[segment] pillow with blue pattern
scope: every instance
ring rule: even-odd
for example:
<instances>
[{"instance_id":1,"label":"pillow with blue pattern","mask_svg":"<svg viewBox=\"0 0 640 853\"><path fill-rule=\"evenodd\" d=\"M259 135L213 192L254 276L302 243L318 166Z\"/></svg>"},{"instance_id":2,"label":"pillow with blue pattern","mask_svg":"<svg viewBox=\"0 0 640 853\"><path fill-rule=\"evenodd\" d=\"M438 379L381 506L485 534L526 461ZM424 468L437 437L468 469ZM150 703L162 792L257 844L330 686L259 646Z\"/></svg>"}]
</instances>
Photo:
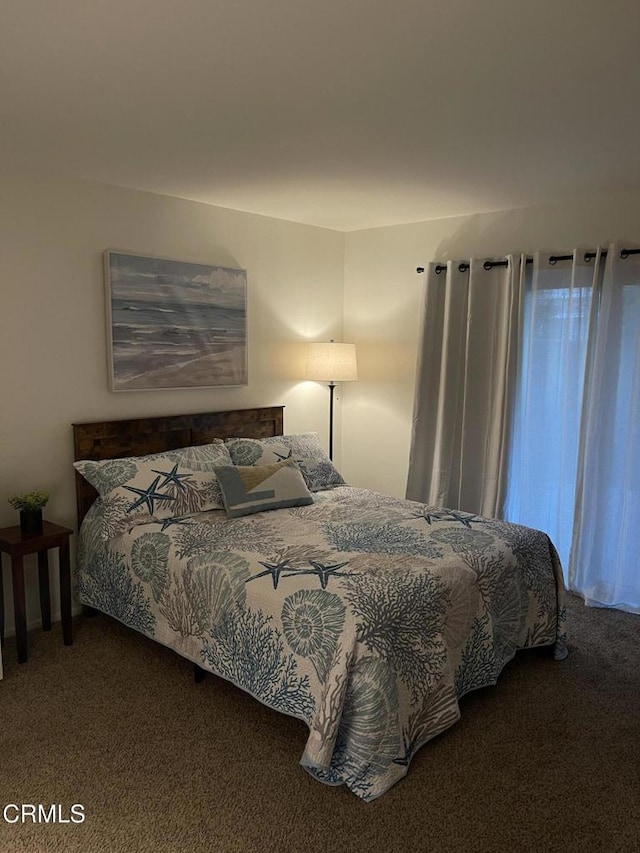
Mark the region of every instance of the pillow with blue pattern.
<instances>
[{"instance_id":1,"label":"pillow with blue pattern","mask_svg":"<svg viewBox=\"0 0 640 853\"><path fill-rule=\"evenodd\" d=\"M317 433L304 433L270 437L262 439L232 438L225 440L234 464L244 466L264 465L292 458L298 465L311 492L332 488L346 484L344 480L323 449Z\"/></svg>"},{"instance_id":2,"label":"pillow with blue pattern","mask_svg":"<svg viewBox=\"0 0 640 853\"><path fill-rule=\"evenodd\" d=\"M234 465L217 468L216 472L221 488L227 514L231 518L239 517L263 511L313 504L313 499L297 464L292 458L267 465L241 466Z\"/></svg>"},{"instance_id":3,"label":"pillow with blue pattern","mask_svg":"<svg viewBox=\"0 0 640 853\"><path fill-rule=\"evenodd\" d=\"M99 493L103 509L102 539L106 541L116 537L140 524L187 516L202 511L225 508L215 471L216 467L232 463L227 449L221 440L209 444L135 457L128 457L97 461L85 460L75 462L74 467Z\"/></svg>"}]
</instances>

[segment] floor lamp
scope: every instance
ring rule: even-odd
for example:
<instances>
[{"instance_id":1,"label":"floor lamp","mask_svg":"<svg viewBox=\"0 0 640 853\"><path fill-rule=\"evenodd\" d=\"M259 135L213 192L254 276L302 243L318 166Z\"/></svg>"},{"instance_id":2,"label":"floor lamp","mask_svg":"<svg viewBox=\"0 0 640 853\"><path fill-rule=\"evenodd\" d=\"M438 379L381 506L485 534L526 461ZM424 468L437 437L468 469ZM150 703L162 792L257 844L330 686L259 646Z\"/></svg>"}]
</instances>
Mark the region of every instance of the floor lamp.
<instances>
[{"instance_id":1,"label":"floor lamp","mask_svg":"<svg viewBox=\"0 0 640 853\"><path fill-rule=\"evenodd\" d=\"M343 343L336 343L332 341L325 343L309 343L305 379L325 382L329 385L330 396L329 423L329 458L333 460L333 441L334 395L336 384L340 382L357 380L357 365L355 344Z\"/></svg>"}]
</instances>

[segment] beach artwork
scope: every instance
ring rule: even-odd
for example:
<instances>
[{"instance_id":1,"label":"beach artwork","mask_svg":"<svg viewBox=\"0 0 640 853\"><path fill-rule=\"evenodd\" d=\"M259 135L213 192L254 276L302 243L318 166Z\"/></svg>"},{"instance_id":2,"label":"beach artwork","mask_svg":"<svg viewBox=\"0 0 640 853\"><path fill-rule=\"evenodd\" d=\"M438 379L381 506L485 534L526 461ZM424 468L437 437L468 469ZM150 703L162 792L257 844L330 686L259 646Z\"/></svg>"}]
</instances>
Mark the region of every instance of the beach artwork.
<instances>
[{"instance_id":1,"label":"beach artwork","mask_svg":"<svg viewBox=\"0 0 640 853\"><path fill-rule=\"evenodd\" d=\"M242 385L247 383L246 298L246 271L242 270L107 251L105 257L111 384L112 391L167 389Z\"/></svg>"}]
</instances>

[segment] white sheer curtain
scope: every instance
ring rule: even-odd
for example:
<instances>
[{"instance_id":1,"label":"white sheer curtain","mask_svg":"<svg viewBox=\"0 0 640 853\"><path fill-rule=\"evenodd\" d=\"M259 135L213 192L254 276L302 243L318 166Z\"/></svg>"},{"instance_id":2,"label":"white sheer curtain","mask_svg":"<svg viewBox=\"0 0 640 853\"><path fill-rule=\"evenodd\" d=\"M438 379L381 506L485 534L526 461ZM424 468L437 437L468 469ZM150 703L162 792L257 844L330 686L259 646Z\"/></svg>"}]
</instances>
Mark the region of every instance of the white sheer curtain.
<instances>
[{"instance_id":1,"label":"white sheer curtain","mask_svg":"<svg viewBox=\"0 0 640 853\"><path fill-rule=\"evenodd\" d=\"M429 504L495 516L502 503L505 485L509 430L515 389L520 309L523 286L521 257L508 256L507 265L486 267L484 259L473 259L469 262L448 262L446 271L436 272L440 265L430 264L426 271L422 342L419 358L407 492L407 497Z\"/></svg>"},{"instance_id":2,"label":"white sheer curtain","mask_svg":"<svg viewBox=\"0 0 640 853\"><path fill-rule=\"evenodd\" d=\"M580 594L588 604L640 612L640 262L637 255L621 258L621 247L612 243L605 253L594 249L585 261L585 249L574 250L571 259L554 262L548 255L537 254L527 276L523 306L523 329L504 518L547 531L558 549L571 589Z\"/></svg>"},{"instance_id":3,"label":"white sheer curtain","mask_svg":"<svg viewBox=\"0 0 640 853\"><path fill-rule=\"evenodd\" d=\"M536 253L526 272L516 403L508 469L508 488L503 514L506 519L547 532L557 548L565 571L568 567L573 525L583 391L594 281L598 279L599 265L584 260L585 250L577 250L569 260L554 261L555 255Z\"/></svg>"},{"instance_id":4,"label":"white sheer curtain","mask_svg":"<svg viewBox=\"0 0 640 853\"><path fill-rule=\"evenodd\" d=\"M590 345L585 386L573 542L569 564L569 586L584 597L588 605L609 606L640 613L640 255L621 257L621 246L613 244L608 247L599 296L593 303Z\"/></svg>"}]
</instances>

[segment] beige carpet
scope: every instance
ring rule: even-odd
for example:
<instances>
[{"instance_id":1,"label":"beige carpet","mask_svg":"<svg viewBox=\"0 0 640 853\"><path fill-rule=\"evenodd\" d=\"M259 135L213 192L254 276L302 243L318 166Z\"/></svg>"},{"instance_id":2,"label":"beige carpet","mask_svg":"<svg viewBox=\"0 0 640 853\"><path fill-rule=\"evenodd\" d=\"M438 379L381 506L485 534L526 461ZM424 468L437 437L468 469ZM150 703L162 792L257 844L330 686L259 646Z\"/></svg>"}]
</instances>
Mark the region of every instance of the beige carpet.
<instances>
[{"instance_id":1,"label":"beige carpet","mask_svg":"<svg viewBox=\"0 0 640 853\"><path fill-rule=\"evenodd\" d=\"M51 633L31 632L29 663L18 666L12 640L4 646L5 678L0 684L0 808L12 803L61 804L68 818L71 804L83 804L86 819L83 824L11 825L0 819L0 852L79 851L90 853L153 851L227 852L368 851L465 851L532 851L635 853L640 849L640 617L613 611L587 609L574 597L570 603L570 658L559 663L543 652L521 653L505 670L497 687L472 694L462 701L462 721L418 752L407 777L380 799L366 805L343 787L329 788L313 780L298 764L307 735L304 723L274 713L229 684L211 676L195 686L190 663L104 617L77 618L74 646L63 647L58 623Z\"/></svg>"}]
</instances>

